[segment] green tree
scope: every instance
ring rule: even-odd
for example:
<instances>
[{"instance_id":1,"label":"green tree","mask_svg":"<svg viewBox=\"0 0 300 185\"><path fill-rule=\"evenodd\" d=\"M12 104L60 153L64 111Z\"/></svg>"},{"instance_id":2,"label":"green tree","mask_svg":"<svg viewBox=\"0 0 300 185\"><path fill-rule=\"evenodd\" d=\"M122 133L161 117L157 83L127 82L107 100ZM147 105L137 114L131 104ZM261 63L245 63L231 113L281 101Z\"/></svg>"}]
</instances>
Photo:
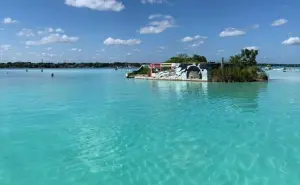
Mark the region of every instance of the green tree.
<instances>
[{"instance_id":1,"label":"green tree","mask_svg":"<svg viewBox=\"0 0 300 185\"><path fill-rule=\"evenodd\" d=\"M186 59L190 57L186 54L181 53L183 54L178 54L177 57L179 58Z\"/></svg>"},{"instance_id":2,"label":"green tree","mask_svg":"<svg viewBox=\"0 0 300 185\"><path fill-rule=\"evenodd\" d=\"M207 61L206 57L205 56L195 55L197 54L193 55L192 60L197 62L198 63L206 63Z\"/></svg>"},{"instance_id":3,"label":"green tree","mask_svg":"<svg viewBox=\"0 0 300 185\"><path fill-rule=\"evenodd\" d=\"M194 56L190 57L186 54L180 54L175 57L170 58L168 61L165 62L170 63L203 63L205 62L206 64L207 60L205 56L196 55L192 55Z\"/></svg>"},{"instance_id":4,"label":"green tree","mask_svg":"<svg viewBox=\"0 0 300 185\"><path fill-rule=\"evenodd\" d=\"M257 63L256 58L258 54L258 50L254 50L244 49L241 51L241 62L245 65L250 66L257 65Z\"/></svg>"},{"instance_id":5,"label":"green tree","mask_svg":"<svg viewBox=\"0 0 300 185\"><path fill-rule=\"evenodd\" d=\"M186 54L179 54L175 57L170 58L168 61L165 62L170 63L187 63L191 61L191 58Z\"/></svg>"},{"instance_id":6,"label":"green tree","mask_svg":"<svg viewBox=\"0 0 300 185\"><path fill-rule=\"evenodd\" d=\"M241 55L233 55L235 56L231 56L229 60L229 63L233 65L241 65L242 64L241 57L242 59Z\"/></svg>"}]
</instances>

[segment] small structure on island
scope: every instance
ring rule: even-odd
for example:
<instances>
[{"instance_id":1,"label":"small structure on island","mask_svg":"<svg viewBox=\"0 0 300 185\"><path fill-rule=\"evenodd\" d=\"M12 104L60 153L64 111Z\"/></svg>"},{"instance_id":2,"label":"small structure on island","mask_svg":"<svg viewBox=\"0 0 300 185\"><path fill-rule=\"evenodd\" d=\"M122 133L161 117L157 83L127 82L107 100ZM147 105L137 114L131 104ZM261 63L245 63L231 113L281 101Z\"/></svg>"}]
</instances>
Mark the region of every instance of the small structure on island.
<instances>
[{"instance_id":1,"label":"small structure on island","mask_svg":"<svg viewBox=\"0 0 300 185\"><path fill-rule=\"evenodd\" d=\"M210 81L212 80L211 75L213 69L221 67L220 66L220 64L210 63L189 64L187 63L152 63L154 64L147 65L143 65L139 70L132 73L127 74L128 79L129 78L136 78L164 80L189 81Z\"/></svg>"},{"instance_id":2,"label":"small structure on island","mask_svg":"<svg viewBox=\"0 0 300 185\"><path fill-rule=\"evenodd\" d=\"M202 76L200 67L195 65L190 65L192 66L188 66L187 71L186 70L187 79L202 79Z\"/></svg>"},{"instance_id":3,"label":"small structure on island","mask_svg":"<svg viewBox=\"0 0 300 185\"><path fill-rule=\"evenodd\" d=\"M236 55L231 57L228 63L225 63L224 57L220 63L208 62L204 56L196 55L190 57L186 54L179 54L178 56L170 58L166 63L154 63L147 66L143 66L143 68L128 74L127 77L139 79L156 80L188 81L209 82L245 82L268 81L268 76L257 64L256 57L258 54L258 50L253 50L243 49L240 55ZM282 72L286 72L285 68Z\"/></svg>"},{"instance_id":4,"label":"small structure on island","mask_svg":"<svg viewBox=\"0 0 300 185\"><path fill-rule=\"evenodd\" d=\"M211 79L211 75L212 69L220 66L220 64L206 63L194 64L190 64L182 63L184 64L178 63L164 63L160 64L150 64L151 72L151 77L156 78L167 78L179 80L191 80L210 81Z\"/></svg>"},{"instance_id":5,"label":"small structure on island","mask_svg":"<svg viewBox=\"0 0 300 185\"><path fill-rule=\"evenodd\" d=\"M176 67L177 69L177 75L180 75L184 80L184 78L189 79L200 80L205 81L209 81L210 79L208 75L210 74L212 69L211 64L203 63L199 63L201 64L180 64Z\"/></svg>"}]
</instances>

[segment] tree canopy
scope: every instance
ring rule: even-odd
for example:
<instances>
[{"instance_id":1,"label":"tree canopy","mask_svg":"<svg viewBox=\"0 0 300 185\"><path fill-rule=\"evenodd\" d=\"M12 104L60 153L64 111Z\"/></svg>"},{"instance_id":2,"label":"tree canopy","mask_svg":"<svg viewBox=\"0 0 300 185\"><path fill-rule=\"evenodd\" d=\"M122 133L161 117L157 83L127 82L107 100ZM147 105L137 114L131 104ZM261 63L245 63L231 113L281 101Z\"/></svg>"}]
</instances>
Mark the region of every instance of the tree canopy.
<instances>
[{"instance_id":1,"label":"tree canopy","mask_svg":"<svg viewBox=\"0 0 300 185\"><path fill-rule=\"evenodd\" d=\"M168 63L201 63L205 62L206 64L207 60L205 56L195 55L194 55L191 57L186 54L179 54L176 56L171 58L167 61L165 62Z\"/></svg>"},{"instance_id":2,"label":"tree canopy","mask_svg":"<svg viewBox=\"0 0 300 185\"><path fill-rule=\"evenodd\" d=\"M256 58L258 54L258 50L241 49L241 54L235 55L230 57L229 63L234 65L238 65L251 66L257 65L257 63Z\"/></svg>"},{"instance_id":3,"label":"tree canopy","mask_svg":"<svg viewBox=\"0 0 300 185\"><path fill-rule=\"evenodd\" d=\"M257 63L256 58L258 54L258 50L253 50L243 49L241 52L241 60L244 65L253 66L253 65L257 65Z\"/></svg>"}]
</instances>

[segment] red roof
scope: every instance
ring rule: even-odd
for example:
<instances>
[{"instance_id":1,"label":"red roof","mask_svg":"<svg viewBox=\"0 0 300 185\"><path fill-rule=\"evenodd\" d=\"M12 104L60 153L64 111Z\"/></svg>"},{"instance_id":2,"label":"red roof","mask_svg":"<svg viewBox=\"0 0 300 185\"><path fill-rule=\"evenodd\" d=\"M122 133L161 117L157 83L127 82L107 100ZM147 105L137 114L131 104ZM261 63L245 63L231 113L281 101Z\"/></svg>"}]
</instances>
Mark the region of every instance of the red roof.
<instances>
[{"instance_id":1,"label":"red roof","mask_svg":"<svg viewBox=\"0 0 300 185\"><path fill-rule=\"evenodd\" d=\"M161 64L159 63L154 63L149 65L151 66L149 67L154 68L160 68L161 66Z\"/></svg>"}]
</instances>

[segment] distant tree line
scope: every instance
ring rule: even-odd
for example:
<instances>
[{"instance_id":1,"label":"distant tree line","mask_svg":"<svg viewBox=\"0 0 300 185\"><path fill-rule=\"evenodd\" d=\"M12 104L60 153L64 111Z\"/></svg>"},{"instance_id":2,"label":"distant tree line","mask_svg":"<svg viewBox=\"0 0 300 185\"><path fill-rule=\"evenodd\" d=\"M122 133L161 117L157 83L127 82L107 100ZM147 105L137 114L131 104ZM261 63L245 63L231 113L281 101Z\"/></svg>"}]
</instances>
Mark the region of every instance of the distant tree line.
<instances>
[{"instance_id":1,"label":"distant tree line","mask_svg":"<svg viewBox=\"0 0 300 185\"><path fill-rule=\"evenodd\" d=\"M62 63L46 63L42 62L38 63L26 62L10 62L6 63L0 63L0 68L116 68L116 67L120 68L135 67L139 67L143 64L139 63L124 63L120 62L110 63L66 63L68 62Z\"/></svg>"}]
</instances>

